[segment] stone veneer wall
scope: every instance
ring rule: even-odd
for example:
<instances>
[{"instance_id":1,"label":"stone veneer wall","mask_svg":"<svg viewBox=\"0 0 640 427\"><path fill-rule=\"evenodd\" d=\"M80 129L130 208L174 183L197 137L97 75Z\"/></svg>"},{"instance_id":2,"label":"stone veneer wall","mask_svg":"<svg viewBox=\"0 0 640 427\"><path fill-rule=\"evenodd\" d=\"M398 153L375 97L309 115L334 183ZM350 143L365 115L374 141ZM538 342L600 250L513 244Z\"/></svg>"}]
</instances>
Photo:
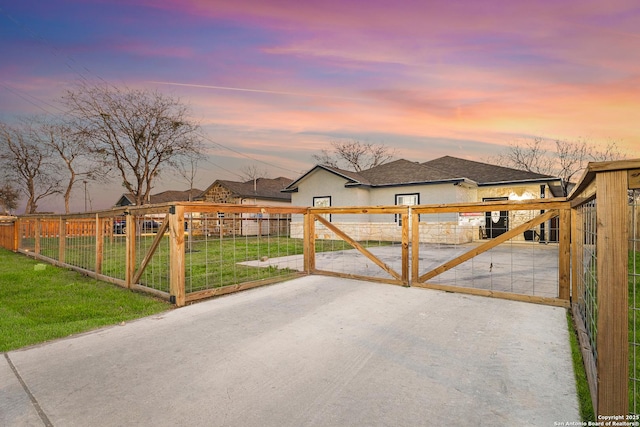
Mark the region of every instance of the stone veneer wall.
<instances>
[{"instance_id":1,"label":"stone veneer wall","mask_svg":"<svg viewBox=\"0 0 640 427\"><path fill-rule=\"evenodd\" d=\"M439 223L420 223L420 242L425 243L457 244L468 243L478 238L479 234L479 227L462 227L458 226L457 222L441 222ZM352 238L358 241L371 240L400 242L402 240L401 227L396 223L357 223L349 222L347 223L331 223L333 224ZM331 240L339 240L340 238L321 224L316 223L315 231L316 239ZM300 222L292 222L290 226L291 234L292 238L303 238L303 224Z\"/></svg>"},{"instance_id":2,"label":"stone veneer wall","mask_svg":"<svg viewBox=\"0 0 640 427\"><path fill-rule=\"evenodd\" d=\"M238 197L235 197L231 191L219 185L216 185L208 191L204 196L204 201L212 203L239 203Z\"/></svg>"}]
</instances>

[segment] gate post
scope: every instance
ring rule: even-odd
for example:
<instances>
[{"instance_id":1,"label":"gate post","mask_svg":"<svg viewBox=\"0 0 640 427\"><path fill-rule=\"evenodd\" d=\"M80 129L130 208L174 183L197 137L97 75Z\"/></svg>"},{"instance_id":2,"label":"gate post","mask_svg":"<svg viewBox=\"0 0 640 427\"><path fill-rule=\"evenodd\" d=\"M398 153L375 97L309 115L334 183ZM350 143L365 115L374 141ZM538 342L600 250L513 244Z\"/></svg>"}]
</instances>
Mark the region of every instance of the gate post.
<instances>
[{"instance_id":1,"label":"gate post","mask_svg":"<svg viewBox=\"0 0 640 427\"><path fill-rule=\"evenodd\" d=\"M186 296L185 291L185 244L184 221L184 206L179 206L173 205L170 209L168 216L169 224L170 254L170 299L177 307L181 307L185 305L185 300Z\"/></svg>"},{"instance_id":2,"label":"gate post","mask_svg":"<svg viewBox=\"0 0 640 427\"><path fill-rule=\"evenodd\" d=\"M627 171L604 171L596 174L597 201L596 205L597 227L597 239L596 243L598 284L597 291L598 310L596 347L598 356L597 365L598 373L597 402L596 415L624 416L628 414L628 385L629 379L628 338L628 218Z\"/></svg>"},{"instance_id":3,"label":"gate post","mask_svg":"<svg viewBox=\"0 0 640 427\"><path fill-rule=\"evenodd\" d=\"M304 266L307 274L312 274L315 269L315 215L308 211L304 214L303 227L303 240Z\"/></svg>"},{"instance_id":4,"label":"gate post","mask_svg":"<svg viewBox=\"0 0 640 427\"><path fill-rule=\"evenodd\" d=\"M410 286L409 271L409 251L410 231L409 229L411 224L410 219L411 211L411 207L407 207L405 212L401 213L402 229L402 243L401 241L402 249L401 248L402 254L401 256L402 260L401 272L402 282L404 286L408 287Z\"/></svg>"},{"instance_id":5,"label":"gate post","mask_svg":"<svg viewBox=\"0 0 640 427\"><path fill-rule=\"evenodd\" d=\"M420 242L419 223L419 214L412 209L410 210L411 216L411 260L411 283L415 283L419 282L419 246Z\"/></svg>"}]
</instances>

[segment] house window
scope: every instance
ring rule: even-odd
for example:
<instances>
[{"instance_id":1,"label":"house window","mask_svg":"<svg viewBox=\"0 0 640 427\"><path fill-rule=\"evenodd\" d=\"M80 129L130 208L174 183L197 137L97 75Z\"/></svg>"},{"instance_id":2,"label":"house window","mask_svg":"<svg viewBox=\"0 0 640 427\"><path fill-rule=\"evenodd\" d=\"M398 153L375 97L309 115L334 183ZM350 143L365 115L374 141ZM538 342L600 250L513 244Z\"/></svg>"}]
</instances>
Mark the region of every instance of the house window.
<instances>
[{"instance_id":1,"label":"house window","mask_svg":"<svg viewBox=\"0 0 640 427\"><path fill-rule=\"evenodd\" d=\"M313 206L316 207L330 207L331 205L331 196L321 196L319 197L313 197ZM331 215L329 214L324 214L322 215L324 219L330 222L331 220Z\"/></svg>"},{"instance_id":2,"label":"house window","mask_svg":"<svg viewBox=\"0 0 640 427\"><path fill-rule=\"evenodd\" d=\"M395 194L395 205L402 205L411 206L419 204L419 193L412 193L408 194ZM400 227L402 225L401 216L399 215L395 215L395 223L396 221Z\"/></svg>"}]
</instances>

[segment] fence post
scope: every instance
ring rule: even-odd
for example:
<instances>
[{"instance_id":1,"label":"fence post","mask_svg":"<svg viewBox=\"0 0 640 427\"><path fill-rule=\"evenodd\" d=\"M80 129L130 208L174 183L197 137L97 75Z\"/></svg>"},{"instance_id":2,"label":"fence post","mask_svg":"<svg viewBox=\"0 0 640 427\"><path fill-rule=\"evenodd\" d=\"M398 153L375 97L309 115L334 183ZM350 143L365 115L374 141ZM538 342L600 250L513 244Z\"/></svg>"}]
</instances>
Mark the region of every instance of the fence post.
<instances>
[{"instance_id":1,"label":"fence post","mask_svg":"<svg viewBox=\"0 0 640 427\"><path fill-rule=\"evenodd\" d=\"M596 411L597 415L614 415L623 416L628 414L628 338L628 218L627 171L616 171L600 172L596 174L597 201L596 206L597 228L597 274L598 280L597 297L598 305L597 332L598 371L597 406Z\"/></svg>"},{"instance_id":2,"label":"fence post","mask_svg":"<svg viewBox=\"0 0 640 427\"><path fill-rule=\"evenodd\" d=\"M102 274L103 253L104 243L104 221L97 213L95 216L95 240L95 271L96 275Z\"/></svg>"},{"instance_id":3,"label":"fence post","mask_svg":"<svg viewBox=\"0 0 640 427\"><path fill-rule=\"evenodd\" d=\"M60 217L59 222L59 233L58 231L59 236L58 261L64 264L66 260L65 253L66 255L66 220L64 217Z\"/></svg>"},{"instance_id":4,"label":"fence post","mask_svg":"<svg viewBox=\"0 0 640 427\"><path fill-rule=\"evenodd\" d=\"M303 246L305 269L308 274L312 274L315 269L315 215L308 211L304 214Z\"/></svg>"},{"instance_id":5,"label":"fence post","mask_svg":"<svg viewBox=\"0 0 640 427\"><path fill-rule=\"evenodd\" d=\"M35 228L34 251L36 254L40 254L41 248L41 243L40 239L41 235L41 228L42 226L41 221L38 217L35 220Z\"/></svg>"},{"instance_id":6,"label":"fence post","mask_svg":"<svg viewBox=\"0 0 640 427\"><path fill-rule=\"evenodd\" d=\"M14 222L14 228L13 233L14 231L13 242L14 240L13 247L13 251L16 252L18 251L20 244L20 234L21 222L19 218L17 218Z\"/></svg>"},{"instance_id":7,"label":"fence post","mask_svg":"<svg viewBox=\"0 0 640 427\"><path fill-rule=\"evenodd\" d=\"M419 282L419 249L420 241L419 218L419 214L412 210L411 211L411 220L412 224L411 235L411 282Z\"/></svg>"},{"instance_id":8,"label":"fence post","mask_svg":"<svg viewBox=\"0 0 640 427\"><path fill-rule=\"evenodd\" d=\"M170 297L173 303L178 307L185 306L185 244L184 221L184 206L171 206L168 216L169 223L170 243Z\"/></svg>"},{"instance_id":9,"label":"fence post","mask_svg":"<svg viewBox=\"0 0 640 427\"><path fill-rule=\"evenodd\" d=\"M405 212L401 213L402 227L402 244L401 255L402 261L401 272L402 282L404 286L409 286L409 242L410 236L409 232L410 224L410 218L411 208L407 207Z\"/></svg>"},{"instance_id":10,"label":"fence post","mask_svg":"<svg viewBox=\"0 0 640 427\"><path fill-rule=\"evenodd\" d=\"M563 300L569 301L571 292L570 286L571 272L570 270L571 266L571 210L567 208L565 209L560 209L559 216L559 255L558 282L559 284L558 297Z\"/></svg>"},{"instance_id":11,"label":"fence post","mask_svg":"<svg viewBox=\"0 0 640 427\"><path fill-rule=\"evenodd\" d=\"M135 246L136 230L136 223L134 215L130 211L126 211L125 216L126 220L125 235L126 244L125 245L126 256L125 265L126 272L125 273L125 279L126 287L130 289L133 285L132 282L135 272L135 268L136 250Z\"/></svg>"}]
</instances>

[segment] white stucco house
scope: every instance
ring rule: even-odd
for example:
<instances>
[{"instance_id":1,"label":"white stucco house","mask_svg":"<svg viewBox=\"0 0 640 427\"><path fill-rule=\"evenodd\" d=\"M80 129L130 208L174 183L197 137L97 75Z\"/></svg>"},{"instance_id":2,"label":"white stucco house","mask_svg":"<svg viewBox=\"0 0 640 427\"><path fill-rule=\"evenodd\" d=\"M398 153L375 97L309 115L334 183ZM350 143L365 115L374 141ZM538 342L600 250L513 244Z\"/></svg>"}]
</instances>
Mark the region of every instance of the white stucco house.
<instances>
[{"instance_id":1,"label":"white stucco house","mask_svg":"<svg viewBox=\"0 0 640 427\"><path fill-rule=\"evenodd\" d=\"M291 194L292 206L371 206L444 204L496 200L521 200L561 196L561 178L447 156L432 160L422 163L401 159L359 172L348 171L324 165L317 165L288 185L283 191ZM474 234L488 238L495 237L522 221L507 212L489 212L475 219L479 232ZM399 219L393 215L365 215L331 215L330 222L343 224L386 223L389 235L394 236L399 233ZM440 226L461 224L470 219L456 213L421 217L421 222L432 223ZM296 231L292 223L292 234Z\"/></svg>"}]
</instances>

